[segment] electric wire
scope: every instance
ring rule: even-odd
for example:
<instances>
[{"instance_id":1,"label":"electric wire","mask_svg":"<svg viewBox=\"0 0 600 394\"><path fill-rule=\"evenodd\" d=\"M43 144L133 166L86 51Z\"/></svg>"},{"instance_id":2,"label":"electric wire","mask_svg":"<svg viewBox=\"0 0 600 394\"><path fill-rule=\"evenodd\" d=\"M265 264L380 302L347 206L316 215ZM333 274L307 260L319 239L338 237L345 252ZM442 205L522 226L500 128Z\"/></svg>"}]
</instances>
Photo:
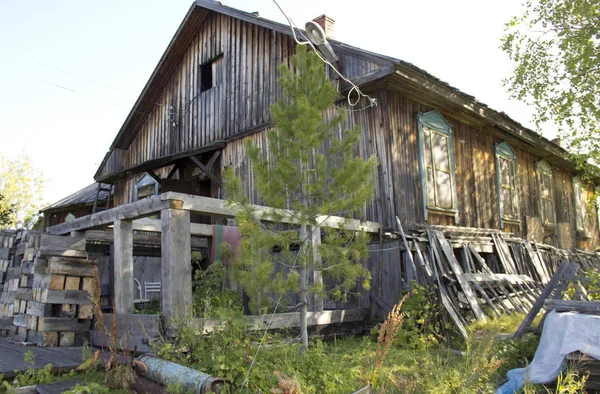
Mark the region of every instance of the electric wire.
<instances>
[{"instance_id":1,"label":"electric wire","mask_svg":"<svg viewBox=\"0 0 600 394\"><path fill-rule=\"evenodd\" d=\"M333 64L323 57L311 41L304 34L287 14L283 10L276 0L272 0L279 9L288 22L293 38L298 45L309 45L320 59L326 64L333 69L333 70L339 77L352 86L347 95L347 100L350 107L353 107L357 105L363 97L369 100L369 105L361 110L367 109L377 105L377 100L362 92L359 87L341 73ZM297 39L295 28L303 36L306 41L303 42ZM354 91L357 95L356 101L352 101L352 95Z\"/></svg>"}]
</instances>

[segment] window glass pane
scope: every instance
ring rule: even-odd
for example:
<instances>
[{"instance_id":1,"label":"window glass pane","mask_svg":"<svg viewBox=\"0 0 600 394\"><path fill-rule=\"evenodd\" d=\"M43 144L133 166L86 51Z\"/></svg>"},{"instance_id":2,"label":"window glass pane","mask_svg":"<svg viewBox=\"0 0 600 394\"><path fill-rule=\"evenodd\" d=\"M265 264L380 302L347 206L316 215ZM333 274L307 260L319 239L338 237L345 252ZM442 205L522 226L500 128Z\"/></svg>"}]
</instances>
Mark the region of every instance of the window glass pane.
<instances>
[{"instance_id":1,"label":"window glass pane","mask_svg":"<svg viewBox=\"0 0 600 394\"><path fill-rule=\"evenodd\" d=\"M448 137L441 135L437 133L432 133L433 152L433 156L435 163L436 169L441 169L446 171L450 170L449 156L448 147Z\"/></svg>"},{"instance_id":2,"label":"window glass pane","mask_svg":"<svg viewBox=\"0 0 600 394\"><path fill-rule=\"evenodd\" d=\"M519 198L516 189L513 189L512 193L513 209L513 216L514 218L518 218L519 214L518 210L519 208Z\"/></svg>"},{"instance_id":3,"label":"window glass pane","mask_svg":"<svg viewBox=\"0 0 600 394\"><path fill-rule=\"evenodd\" d=\"M432 166L431 155L431 144L430 137L431 131L427 128L423 128L424 147L425 159L425 165L428 166Z\"/></svg>"},{"instance_id":4,"label":"window glass pane","mask_svg":"<svg viewBox=\"0 0 600 394\"><path fill-rule=\"evenodd\" d=\"M452 199L452 191L450 174L446 172L440 171L436 171L436 175L438 196L438 206L442 208L453 208Z\"/></svg>"},{"instance_id":5,"label":"window glass pane","mask_svg":"<svg viewBox=\"0 0 600 394\"><path fill-rule=\"evenodd\" d=\"M544 202L545 218L546 223L552 224L555 223L553 207L553 202L549 200L545 200Z\"/></svg>"},{"instance_id":6,"label":"window glass pane","mask_svg":"<svg viewBox=\"0 0 600 394\"><path fill-rule=\"evenodd\" d=\"M548 174L542 173L541 179L542 181L541 190L541 194L543 198L551 199L552 197L550 191L550 186L551 182L550 177Z\"/></svg>"},{"instance_id":7,"label":"window glass pane","mask_svg":"<svg viewBox=\"0 0 600 394\"><path fill-rule=\"evenodd\" d=\"M435 206L435 183L433 177L433 171L431 168L427 168L427 195L428 205L433 206Z\"/></svg>"},{"instance_id":8,"label":"window glass pane","mask_svg":"<svg viewBox=\"0 0 600 394\"><path fill-rule=\"evenodd\" d=\"M511 193L510 189L504 188L501 189L502 199L502 211L503 215L510 216L512 216L513 212L513 205L511 197Z\"/></svg>"},{"instance_id":9,"label":"window glass pane","mask_svg":"<svg viewBox=\"0 0 600 394\"><path fill-rule=\"evenodd\" d=\"M500 157L499 159L500 173L500 181L502 186L505 186L510 187L511 185L511 166L512 168L510 161L504 158Z\"/></svg>"}]
</instances>

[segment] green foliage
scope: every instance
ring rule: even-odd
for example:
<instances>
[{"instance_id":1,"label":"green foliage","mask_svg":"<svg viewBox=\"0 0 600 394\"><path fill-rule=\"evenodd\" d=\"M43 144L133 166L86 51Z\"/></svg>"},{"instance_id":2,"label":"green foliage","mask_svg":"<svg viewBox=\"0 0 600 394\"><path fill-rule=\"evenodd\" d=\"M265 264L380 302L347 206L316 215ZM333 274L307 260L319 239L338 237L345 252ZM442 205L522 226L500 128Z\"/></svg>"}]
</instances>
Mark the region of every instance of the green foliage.
<instances>
[{"instance_id":1,"label":"green foliage","mask_svg":"<svg viewBox=\"0 0 600 394\"><path fill-rule=\"evenodd\" d=\"M551 393L562 394L577 394L586 393L585 384L588 378L588 375L579 375L572 366L570 366L558 376L555 387L546 387L548 385L534 384L530 382L526 382L522 390L523 394Z\"/></svg>"},{"instance_id":2,"label":"green foliage","mask_svg":"<svg viewBox=\"0 0 600 394\"><path fill-rule=\"evenodd\" d=\"M590 268L582 273L578 278L581 284L586 291L590 300L600 300L600 271L596 268ZM579 290L576 286L574 281L570 282L565 294L568 299L574 299L576 294Z\"/></svg>"},{"instance_id":3,"label":"green foliage","mask_svg":"<svg viewBox=\"0 0 600 394\"><path fill-rule=\"evenodd\" d=\"M180 382L176 382L178 383L171 383L167 384L166 388L166 392L169 394L193 394L196 392L195 391L191 389L187 390L185 389L183 384Z\"/></svg>"},{"instance_id":4,"label":"green foliage","mask_svg":"<svg viewBox=\"0 0 600 394\"><path fill-rule=\"evenodd\" d=\"M268 335L262 349L254 360L261 334L245 330L239 313L221 314L224 323L209 335L199 336L203 328L190 319L177 323L176 338L160 341L154 349L159 356L184 364L213 375L228 378L233 382L228 392L239 393L276 392L286 386L307 394L324 394L351 393L368 384L372 379L373 362L381 352L381 346L367 338L344 338L329 342L314 340L306 351L300 352L301 344L296 340L285 339L277 335ZM522 340L496 341L494 335L512 325L512 318L504 317L479 328L475 336L465 344L464 356L459 356L441 347L420 345L408 346L400 339L390 346L383 362L378 369L376 387L379 393L480 393L493 392L496 385L509 369L525 365L531 360L537 346L537 337L528 334Z\"/></svg>"},{"instance_id":5,"label":"green foliage","mask_svg":"<svg viewBox=\"0 0 600 394\"><path fill-rule=\"evenodd\" d=\"M103 394L112 392L109 388L98 383L90 383L88 384L78 384L73 388L62 392L65 394Z\"/></svg>"},{"instance_id":6,"label":"green foliage","mask_svg":"<svg viewBox=\"0 0 600 394\"><path fill-rule=\"evenodd\" d=\"M47 364L42 368L37 370L34 368L35 362L33 352L29 351L24 354L24 361L28 366L24 372L18 373L14 380L14 387L20 387L38 384L49 383L56 379L52 371L52 364ZM19 371L15 371L16 374Z\"/></svg>"},{"instance_id":7,"label":"green foliage","mask_svg":"<svg viewBox=\"0 0 600 394\"><path fill-rule=\"evenodd\" d=\"M404 320L402 328L399 335L399 343L417 349L423 349L437 346L443 338L445 330L443 323L441 306L436 297L436 288L427 286L421 285L412 280L410 294L404 302L402 309L404 316Z\"/></svg>"},{"instance_id":8,"label":"green foliage","mask_svg":"<svg viewBox=\"0 0 600 394\"><path fill-rule=\"evenodd\" d=\"M220 261L215 261L205 269L199 268L195 269L193 283L193 299L196 316L210 317L210 312L222 308L226 308L240 311L243 307L241 298L239 293L226 288L226 276L227 270Z\"/></svg>"},{"instance_id":9,"label":"green foliage","mask_svg":"<svg viewBox=\"0 0 600 394\"><path fill-rule=\"evenodd\" d=\"M549 119L559 126L561 136L570 145L572 152L582 154L581 159L592 158L596 164L600 162L600 0L530 0L525 3L525 10L522 16L513 18L506 26L505 34L502 40L502 48L515 63L513 75L505 81L512 97L525 101L534 106L536 114L534 119L538 127Z\"/></svg>"},{"instance_id":10,"label":"green foliage","mask_svg":"<svg viewBox=\"0 0 600 394\"><path fill-rule=\"evenodd\" d=\"M231 204L241 207L235 219L243 235L234 264L234 278L249 296L251 308L256 311L267 311L281 298L275 295L298 291L302 307L306 308L308 292L324 295L326 290L319 282L310 287L306 279L312 270L319 270L336 285L329 293L333 298L344 299L361 280L367 288L370 280L368 271L361 266L361 260L367 257L368 234L358 231L342 231L323 228L324 235L319 250L321 258L315 259L311 249L313 232L322 225L323 215L342 215L348 217L362 214L365 203L374 195L375 158L362 159L357 148L361 133L359 129L342 130L346 112L331 110L339 94L326 75L323 64L317 56L303 47L298 47L292 61L295 67L294 72L285 65L280 66L280 83L283 99L272 106L271 115L276 128L267 133L267 148L263 149L249 142L246 147L251 162L260 203L269 207L294 210L289 216L299 225L300 230L279 225L268 226L261 222L258 213L249 206L242 181L231 168L224 172L225 186ZM268 215L276 219L282 213L270 209Z\"/></svg>"},{"instance_id":11,"label":"green foliage","mask_svg":"<svg viewBox=\"0 0 600 394\"><path fill-rule=\"evenodd\" d=\"M11 218L15 215L15 204L11 204L6 202L4 195L0 194L0 229L9 227L11 222Z\"/></svg>"},{"instance_id":12,"label":"green foliage","mask_svg":"<svg viewBox=\"0 0 600 394\"><path fill-rule=\"evenodd\" d=\"M38 213L43 203L41 199L42 192L46 181L41 172L32 166L31 160L26 155L22 155L13 160L5 156L0 154L0 229L5 228L31 228L37 221L39 215Z\"/></svg>"}]
</instances>

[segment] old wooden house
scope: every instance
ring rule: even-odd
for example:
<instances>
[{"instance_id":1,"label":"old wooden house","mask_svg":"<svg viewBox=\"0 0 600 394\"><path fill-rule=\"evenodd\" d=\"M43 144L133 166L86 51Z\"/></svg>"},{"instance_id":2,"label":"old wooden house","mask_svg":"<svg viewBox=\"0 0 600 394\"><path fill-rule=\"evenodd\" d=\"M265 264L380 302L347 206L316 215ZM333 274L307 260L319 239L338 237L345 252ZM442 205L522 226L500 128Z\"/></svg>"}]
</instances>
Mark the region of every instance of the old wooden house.
<instances>
[{"instance_id":1,"label":"old wooden house","mask_svg":"<svg viewBox=\"0 0 600 394\"><path fill-rule=\"evenodd\" d=\"M463 268L476 270L473 261L480 262L483 274L523 274L543 284L557 267L555 258L541 256L542 250L594 250L600 243L598 208L586 204L596 186L582 181L563 148L410 63L360 49L329 38L339 71L378 103L374 107L369 100L351 108L345 96L351 87L327 66L327 71L341 93L337 106L348 108L344 127L361 127L360 155L378 157L376 196L365 208L363 216L348 225L374 233L371 259L366 263L373 274L373 290L355 302L340 307L384 309L396 302L408 279L417 278L412 253L420 266L448 261L448 273L464 279L449 245L464 256ZM269 109L282 96L277 81L279 64L289 64L296 45L290 27L207 0L197 0L190 8L94 176L99 185L111 185L108 191L96 189L96 195L88 188L47 208L47 233L87 238L86 256L99 262L103 284L108 284L119 314L132 314L134 301L143 290L136 291L134 278L142 271L146 281L160 283L162 313L167 317L189 306L191 295L190 249L206 250L214 226L232 214L223 203L221 172L231 166L241 176L252 202L259 203L245 149L247 139L264 147L268 130L273 129ZM459 309L468 304L457 293L464 293L477 319L483 317L466 279L448 284L448 296ZM392 239L398 246L384 246L384 235L398 230L396 216L404 226L412 246ZM425 229L443 230L452 242L431 241L421 256ZM326 15L315 19L329 35L334 21ZM499 306L511 302L512 296L502 287ZM477 288L485 302L499 293ZM504 234L516 240L509 249L498 234ZM515 286L530 286L519 278ZM147 258L134 264L134 256ZM526 304L515 303L513 308L520 309ZM440 258L435 245L445 252ZM341 306L332 304L324 309L335 309ZM329 322L341 319L331 314ZM69 213L72 220L61 224ZM99 213L99 207L113 207Z\"/></svg>"},{"instance_id":2,"label":"old wooden house","mask_svg":"<svg viewBox=\"0 0 600 394\"><path fill-rule=\"evenodd\" d=\"M386 228L393 228L396 215L410 228L423 224L499 229L530 239L564 248L595 249L599 240L597 211L590 211L585 202L595 186L582 183L563 149L535 132L409 63L349 46L330 39L342 72L376 100L378 105L362 111L348 111L347 126L359 125L364 132L360 150L365 156L376 155L380 162L376 198L365 210L364 219L381 223ZM217 198L221 197L220 173L225 166L232 166L246 178L249 195L255 195L244 150L244 140L251 139L257 144L264 143L266 130L270 129L269 107L281 96L276 82L278 64L289 63L295 44L289 27L210 1L197 1L189 11L115 139L95 176L96 181L114 184L114 201L117 206L141 198L140 180L149 174L160 186L160 191L178 191ZM332 28L331 18L321 18L325 30ZM346 100L340 100L339 107L348 107ZM338 83L342 92L349 87L343 83Z\"/></svg>"}]
</instances>

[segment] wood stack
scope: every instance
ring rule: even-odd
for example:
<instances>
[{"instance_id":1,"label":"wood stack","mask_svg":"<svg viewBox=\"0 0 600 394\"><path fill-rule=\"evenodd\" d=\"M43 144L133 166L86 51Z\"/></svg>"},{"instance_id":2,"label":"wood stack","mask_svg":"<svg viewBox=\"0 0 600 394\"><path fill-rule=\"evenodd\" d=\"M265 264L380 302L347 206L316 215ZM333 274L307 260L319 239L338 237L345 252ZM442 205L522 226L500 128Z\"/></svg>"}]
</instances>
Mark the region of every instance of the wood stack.
<instances>
[{"instance_id":1,"label":"wood stack","mask_svg":"<svg viewBox=\"0 0 600 394\"><path fill-rule=\"evenodd\" d=\"M42 346L72 346L81 344L88 338L93 312L89 296L93 283L93 274L97 264L87 259L85 238L81 237L63 237L29 232L21 237L15 249L15 255L12 263L16 267L9 268L6 287L3 296L0 311L7 318L12 318L12 325L16 327L15 339L24 342L33 342ZM11 299L15 301L10 305Z\"/></svg>"},{"instance_id":2,"label":"wood stack","mask_svg":"<svg viewBox=\"0 0 600 394\"><path fill-rule=\"evenodd\" d=\"M0 333L0 337L14 336L17 328L12 324L13 320L15 297L19 287L21 269L15 266L17 246L24 234L13 230L5 230L0 233ZM24 246L19 249L21 255L24 250Z\"/></svg>"}]
</instances>

